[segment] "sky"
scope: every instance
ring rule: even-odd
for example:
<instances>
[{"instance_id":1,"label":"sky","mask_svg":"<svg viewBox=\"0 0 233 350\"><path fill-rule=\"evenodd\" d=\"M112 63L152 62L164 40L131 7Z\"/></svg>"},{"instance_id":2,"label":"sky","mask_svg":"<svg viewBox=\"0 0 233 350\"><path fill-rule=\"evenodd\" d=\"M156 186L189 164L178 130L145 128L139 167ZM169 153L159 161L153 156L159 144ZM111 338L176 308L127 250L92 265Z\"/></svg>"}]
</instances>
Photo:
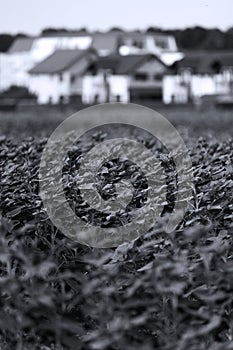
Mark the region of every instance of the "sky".
<instances>
[{"instance_id":1,"label":"sky","mask_svg":"<svg viewBox=\"0 0 233 350\"><path fill-rule=\"evenodd\" d=\"M91 30L106 30L114 26L129 30L138 29L144 30L150 26L161 27L165 29L173 28L183 28L198 25L210 28L218 28L225 30L233 26L233 0L80 0L0 0L0 33L12 33L23 32L28 34L37 35L43 28L50 27L64 27L70 29L77 29L81 27L85 27Z\"/></svg>"}]
</instances>

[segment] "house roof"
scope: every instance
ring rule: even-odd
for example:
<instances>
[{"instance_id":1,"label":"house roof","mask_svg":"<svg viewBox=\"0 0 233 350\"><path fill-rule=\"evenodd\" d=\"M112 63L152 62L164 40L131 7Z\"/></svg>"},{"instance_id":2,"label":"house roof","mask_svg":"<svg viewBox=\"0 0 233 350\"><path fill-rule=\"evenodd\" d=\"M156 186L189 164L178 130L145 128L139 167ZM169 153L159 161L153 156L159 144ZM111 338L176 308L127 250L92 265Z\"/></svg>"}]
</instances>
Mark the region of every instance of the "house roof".
<instances>
[{"instance_id":1,"label":"house roof","mask_svg":"<svg viewBox=\"0 0 233 350\"><path fill-rule=\"evenodd\" d=\"M14 40L8 51L8 53L13 54L11 53L16 53L21 52L30 51L31 48L34 40L34 38L18 38Z\"/></svg>"},{"instance_id":2,"label":"house roof","mask_svg":"<svg viewBox=\"0 0 233 350\"><path fill-rule=\"evenodd\" d=\"M93 48L98 51L105 50L106 50L112 53L116 53L117 52L119 39L120 33L118 32L113 32L109 33L97 33L93 34L92 47Z\"/></svg>"},{"instance_id":3,"label":"house roof","mask_svg":"<svg viewBox=\"0 0 233 350\"><path fill-rule=\"evenodd\" d=\"M184 68L191 68L194 73L199 74L209 74L214 73L214 67L218 66L219 68L224 67L233 67L233 51L217 51L213 52L197 51L185 52L185 56L181 61L176 62L175 66L176 70Z\"/></svg>"},{"instance_id":4,"label":"house roof","mask_svg":"<svg viewBox=\"0 0 233 350\"><path fill-rule=\"evenodd\" d=\"M109 69L115 73L116 74L128 74L134 71L134 69L135 69L142 64L147 60L152 58L158 61L164 66L166 65L158 58L155 55L149 54L146 55L129 55L125 56L117 55L113 55L104 57L100 57L96 63L96 68L99 69Z\"/></svg>"},{"instance_id":5,"label":"house roof","mask_svg":"<svg viewBox=\"0 0 233 350\"><path fill-rule=\"evenodd\" d=\"M131 72L141 64L145 62L148 59L153 57L154 59L158 60L157 57L156 57L152 55L130 55L126 56L122 56L119 62L119 65L117 69L117 73L120 74L126 74Z\"/></svg>"},{"instance_id":6,"label":"house roof","mask_svg":"<svg viewBox=\"0 0 233 350\"><path fill-rule=\"evenodd\" d=\"M157 45L165 50L169 50L169 38L170 36L166 34L154 33L131 32L112 31L114 32L102 33L97 33L93 34L92 47L98 51L103 50L109 50L112 54L116 53L119 46L121 44L128 40L139 41L145 41L149 37L153 38L156 44Z\"/></svg>"},{"instance_id":7,"label":"house roof","mask_svg":"<svg viewBox=\"0 0 233 350\"><path fill-rule=\"evenodd\" d=\"M60 73L67 69L75 63L82 57L87 54L91 50L75 50L67 49L65 50L57 50L51 55L35 66L29 71L29 73L34 74L49 74Z\"/></svg>"},{"instance_id":8,"label":"house roof","mask_svg":"<svg viewBox=\"0 0 233 350\"><path fill-rule=\"evenodd\" d=\"M156 44L164 49L169 49L169 39L170 35L162 33L149 33L131 32L126 33L122 34L122 38L124 39L128 39L129 38L135 40L147 40L145 39L149 37L153 38Z\"/></svg>"}]
</instances>

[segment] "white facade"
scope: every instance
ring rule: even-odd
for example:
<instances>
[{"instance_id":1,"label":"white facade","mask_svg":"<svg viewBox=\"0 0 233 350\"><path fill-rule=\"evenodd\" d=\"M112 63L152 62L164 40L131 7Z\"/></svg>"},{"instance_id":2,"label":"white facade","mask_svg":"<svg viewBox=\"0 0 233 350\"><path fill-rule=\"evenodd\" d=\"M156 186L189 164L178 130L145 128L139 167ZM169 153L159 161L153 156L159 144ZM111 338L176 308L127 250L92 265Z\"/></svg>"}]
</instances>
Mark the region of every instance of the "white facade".
<instances>
[{"instance_id":1,"label":"white facade","mask_svg":"<svg viewBox=\"0 0 233 350\"><path fill-rule=\"evenodd\" d=\"M45 37L35 38L35 39L32 45L31 51L30 53L35 63L36 62L37 63L43 60L57 50L62 49L76 49L85 50L89 48L91 44L92 40L91 36L79 36L75 37L71 36L71 37L67 36L61 37Z\"/></svg>"},{"instance_id":2,"label":"white facade","mask_svg":"<svg viewBox=\"0 0 233 350\"><path fill-rule=\"evenodd\" d=\"M63 36L61 37L43 37L35 38L30 49L26 51L15 52L9 53L5 53L0 55L0 91L8 89L9 87L13 85L29 87L31 77L28 72L31 69L38 63L43 60L50 55L57 49L87 49L91 44L92 40L91 36ZM51 77L47 80L53 80Z\"/></svg>"},{"instance_id":3,"label":"white facade","mask_svg":"<svg viewBox=\"0 0 233 350\"><path fill-rule=\"evenodd\" d=\"M230 93L230 86L225 74L212 74L214 75L206 74L191 75L185 79L182 75L168 75L164 77L163 82L163 102L167 104L172 102L179 103L187 103L190 97L193 99L199 98L205 95L224 94Z\"/></svg>"},{"instance_id":4,"label":"white facade","mask_svg":"<svg viewBox=\"0 0 233 350\"><path fill-rule=\"evenodd\" d=\"M182 85L178 76L168 76L170 75L163 77L163 101L166 105L173 102L178 103L186 103L188 100L188 93L187 89L183 86Z\"/></svg>"},{"instance_id":5,"label":"white facade","mask_svg":"<svg viewBox=\"0 0 233 350\"><path fill-rule=\"evenodd\" d=\"M0 62L0 91L8 89L11 85L24 86L28 86L29 77L28 70L32 68L35 63L31 56L28 52L18 52L20 53L8 54L5 53L1 55Z\"/></svg>"},{"instance_id":6,"label":"white facade","mask_svg":"<svg viewBox=\"0 0 233 350\"><path fill-rule=\"evenodd\" d=\"M5 53L0 53L0 91L5 90L11 85L12 85L10 81L9 83L9 78L11 70L11 66L9 63L8 55Z\"/></svg>"},{"instance_id":7,"label":"white facade","mask_svg":"<svg viewBox=\"0 0 233 350\"><path fill-rule=\"evenodd\" d=\"M64 102L69 99L70 89L70 80L69 73L66 72L61 75L57 74L52 75L46 74L41 74L31 75L30 79L29 86L30 91L38 96L38 104L45 104L49 103L56 104L60 102L62 97Z\"/></svg>"},{"instance_id":8,"label":"white facade","mask_svg":"<svg viewBox=\"0 0 233 350\"><path fill-rule=\"evenodd\" d=\"M101 103L107 102L107 99L109 99L109 102L117 102L117 101L125 103L129 102L129 77L124 75L109 75L106 80L103 73L100 73L94 76L92 75L87 75L83 77L82 88L82 102L86 104L91 104L96 102Z\"/></svg>"},{"instance_id":9,"label":"white facade","mask_svg":"<svg viewBox=\"0 0 233 350\"><path fill-rule=\"evenodd\" d=\"M146 54L150 53L156 55L161 59L163 63L167 65L171 65L175 62L182 59L184 57L183 53L179 52L176 43L175 39L172 35L164 36L166 39L166 47L163 47L160 36L153 35L144 35L140 40L140 36L135 41L133 37L126 38L123 45L121 45L119 49L119 53L124 56L132 54ZM135 44L138 40L141 44L139 48L136 44Z\"/></svg>"},{"instance_id":10,"label":"white facade","mask_svg":"<svg viewBox=\"0 0 233 350\"><path fill-rule=\"evenodd\" d=\"M124 75L113 75L109 77L110 91L110 101L113 102L121 102L125 103L129 102L130 97L129 94L129 86L130 80L128 76Z\"/></svg>"}]
</instances>

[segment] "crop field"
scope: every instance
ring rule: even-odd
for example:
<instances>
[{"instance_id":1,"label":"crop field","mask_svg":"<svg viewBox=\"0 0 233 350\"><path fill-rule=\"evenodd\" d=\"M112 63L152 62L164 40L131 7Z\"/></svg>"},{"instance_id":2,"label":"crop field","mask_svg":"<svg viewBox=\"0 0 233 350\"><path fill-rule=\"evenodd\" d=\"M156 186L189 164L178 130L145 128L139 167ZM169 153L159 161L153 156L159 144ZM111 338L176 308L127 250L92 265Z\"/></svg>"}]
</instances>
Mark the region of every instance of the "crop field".
<instances>
[{"instance_id":1,"label":"crop field","mask_svg":"<svg viewBox=\"0 0 233 350\"><path fill-rule=\"evenodd\" d=\"M199 111L188 108L161 108L157 110L177 128L189 149L193 167L195 189L186 215L175 231L169 234L164 229L165 215L148 231L135 240L115 248L98 249L82 245L63 235L48 218L39 195L39 183L38 174L41 155L48 137L59 124L74 110L41 111L0 112L0 318L0 350L168 350L233 350L233 248L232 244L233 222L233 111L209 109ZM75 165L77 155L85 151L85 142L91 147L107 136L99 132L82 139L73 153L68 155L71 167ZM171 165L170 155L155 142L144 142L158 154L169 178L174 176L175 170ZM167 196L168 206L174 206L174 196ZM68 175L65 186L71 188ZM76 199L71 189L72 200Z\"/></svg>"}]
</instances>

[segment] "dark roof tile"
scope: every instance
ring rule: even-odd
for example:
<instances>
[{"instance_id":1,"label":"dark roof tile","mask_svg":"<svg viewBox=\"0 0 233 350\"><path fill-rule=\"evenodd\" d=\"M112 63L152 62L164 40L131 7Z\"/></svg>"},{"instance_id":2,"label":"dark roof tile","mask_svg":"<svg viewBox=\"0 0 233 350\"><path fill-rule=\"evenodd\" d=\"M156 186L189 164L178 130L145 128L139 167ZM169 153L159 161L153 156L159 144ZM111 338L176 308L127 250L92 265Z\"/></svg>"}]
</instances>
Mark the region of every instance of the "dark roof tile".
<instances>
[{"instance_id":1,"label":"dark roof tile","mask_svg":"<svg viewBox=\"0 0 233 350\"><path fill-rule=\"evenodd\" d=\"M133 72L133 70L137 68L137 67L148 59L153 58L157 60L163 65L166 66L160 60L160 59L155 56L151 54L146 54L148 55L126 55L128 56L112 55L108 56L99 58L96 64L97 69L110 69L113 73L118 74L128 74Z\"/></svg>"},{"instance_id":2,"label":"dark roof tile","mask_svg":"<svg viewBox=\"0 0 233 350\"><path fill-rule=\"evenodd\" d=\"M224 67L233 67L233 51L217 51L213 52L197 51L185 52L185 57L180 61L176 63L176 69L191 68L195 74L209 74L214 73L214 66L219 65L219 68Z\"/></svg>"},{"instance_id":3,"label":"dark roof tile","mask_svg":"<svg viewBox=\"0 0 233 350\"><path fill-rule=\"evenodd\" d=\"M69 49L65 50L57 50L51 55L38 64L33 68L29 71L29 73L34 74L49 74L60 73L67 69L68 68L82 57L90 51L88 50L74 50Z\"/></svg>"},{"instance_id":4,"label":"dark roof tile","mask_svg":"<svg viewBox=\"0 0 233 350\"><path fill-rule=\"evenodd\" d=\"M31 48L34 40L33 38L19 38L15 40L14 41L10 47L8 51L8 53L12 54L13 53L23 52L30 51Z\"/></svg>"},{"instance_id":5,"label":"dark roof tile","mask_svg":"<svg viewBox=\"0 0 233 350\"><path fill-rule=\"evenodd\" d=\"M105 50L110 52L113 54L117 52L119 39L119 33L104 33L106 34L101 33L97 33L93 35L92 47L96 50L99 51L105 51Z\"/></svg>"}]
</instances>

